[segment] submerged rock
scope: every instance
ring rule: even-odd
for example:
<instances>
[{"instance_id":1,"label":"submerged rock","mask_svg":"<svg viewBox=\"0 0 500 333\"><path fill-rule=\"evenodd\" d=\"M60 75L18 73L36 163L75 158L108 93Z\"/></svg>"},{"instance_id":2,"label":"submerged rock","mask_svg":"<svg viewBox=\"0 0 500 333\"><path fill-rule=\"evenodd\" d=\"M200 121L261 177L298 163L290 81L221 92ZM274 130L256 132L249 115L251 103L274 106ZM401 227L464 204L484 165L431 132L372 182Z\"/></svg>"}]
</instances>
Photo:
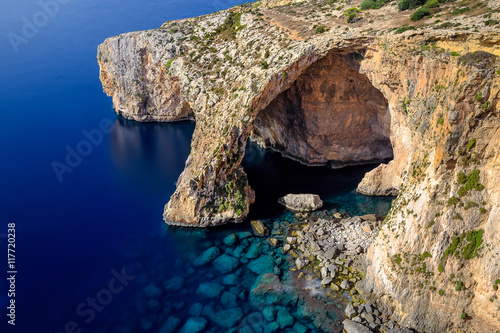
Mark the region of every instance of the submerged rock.
<instances>
[{"instance_id":1,"label":"submerged rock","mask_svg":"<svg viewBox=\"0 0 500 333\"><path fill-rule=\"evenodd\" d=\"M227 245L228 246L233 246L237 243L238 239L238 236L235 234L230 234L223 239L223 243Z\"/></svg>"},{"instance_id":2,"label":"submerged rock","mask_svg":"<svg viewBox=\"0 0 500 333\"><path fill-rule=\"evenodd\" d=\"M250 300L254 305L273 304L278 304L282 305L293 304L297 301L297 293L292 289L282 284L278 276L272 273L268 273L259 276L254 284L250 293Z\"/></svg>"},{"instance_id":3,"label":"submerged rock","mask_svg":"<svg viewBox=\"0 0 500 333\"><path fill-rule=\"evenodd\" d=\"M272 256L270 255L265 255L251 261L248 265L248 269L250 269L250 270L258 275L275 272L274 271L274 260Z\"/></svg>"},{"instance_id":4,"label":"submerged rock","mask_svg":"<svg viewBox=\"0 0 500 333\"><path fill-rule=\"evenodd\" d=\"M182 328L180 332L181 333L196 333L200 332L204 330L207 324L207 320L201 317L191 317L193 318L189 318Z\"/></svg>"},{"instance_id":5,"label":"submerged rock","mask_svg":"<svg viewBox=\"0 0 500 333\"><path fill-rule=\"evenodd\" d=\"M277 317L276 321L282 330L283 329L293 325L294 321L294 318L286 308L280 308L277 313Z\"/></svg>"},{"instance_id":6,"label":"submerged rock","mask_svg":"<svg viewBox=\"0 0 500 333\"><path fill-rule=\"evenodd\" d=\"M166 281L164 285L165 290L170 291L175 291L179 290L183 287L184 283L184 278L180 277L181 276L176 276Z\"/></svg>"},{"instance_id":7,"label":"submerged rock","mask_svg":"<svg viewBox=\"0 0 500 333\"><path fill-rule=\"evenodd\" d=\"M173 333L179 325L181 321L181 319L175 316L170 316L160 329L158 332L159 333Z\"/></svg>"},{"instance_id":8,"label":"submerged rock","mask_svg":"<svg viewBox=\"0 0 500 333\"><path fill-rule=\"evenodd\" d=\"M310 194L288 194L277 201L289 209L296 211L313 211L318 209L323 206L323 202L318 195Z\"/></svg>"},{"instance_id":9,"label":"submerged rock","mask_svg":"<svg viewBox=\"0 0 500 333\"><path fill-rule=\"evenodd\" d=\"M234 326L237 322L241 320L243 316L243 312L241 308L237 307L233 308L219 311L213 316L210 319L216 324L225 328L230 328Z\"/></svg>"}]
</instances>

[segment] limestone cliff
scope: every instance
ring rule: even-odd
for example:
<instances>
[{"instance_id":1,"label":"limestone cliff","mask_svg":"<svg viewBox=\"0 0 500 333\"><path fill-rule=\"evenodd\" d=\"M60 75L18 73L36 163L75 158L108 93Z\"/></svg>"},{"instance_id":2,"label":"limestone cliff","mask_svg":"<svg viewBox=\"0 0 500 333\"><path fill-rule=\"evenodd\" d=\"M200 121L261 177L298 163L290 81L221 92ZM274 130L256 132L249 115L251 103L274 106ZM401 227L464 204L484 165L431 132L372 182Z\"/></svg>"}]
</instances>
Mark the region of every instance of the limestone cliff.
<instances>
[{"instance_id":1,"label":"limestone cliff","mask_svg":"<svg viewBox=\"0 0 500 333\"><path fill-rule=\"evenodd\" d=\"M390 213L369 251L362 291L403 324L425 332L439 332L457 329L487 332L500 329L498 292L500 241L499 225L500 217L500 120L498 112L500 35L492 22L499 19L496 1L480 3L465 14L451 14L461 6L455 3L440 4L441 15L410 26L407 12L398 12L394 4L358 13L352 23L346 23L346 8L331 0L270 7L259 2L196 18L164 23L159 29L129 33L107 39L97 50L104 91L112 97L117 112L125 117L141 121L171 121L189 118L197 120L190 154L173 195L165 208L164 217L169 224L200 227L244 220L255 195L240 164L249 138L306 164L326 164L336 167L394 158L367 174L359 186L360 193L381 195L398 194Z\"/></svg>"}]
</instances>

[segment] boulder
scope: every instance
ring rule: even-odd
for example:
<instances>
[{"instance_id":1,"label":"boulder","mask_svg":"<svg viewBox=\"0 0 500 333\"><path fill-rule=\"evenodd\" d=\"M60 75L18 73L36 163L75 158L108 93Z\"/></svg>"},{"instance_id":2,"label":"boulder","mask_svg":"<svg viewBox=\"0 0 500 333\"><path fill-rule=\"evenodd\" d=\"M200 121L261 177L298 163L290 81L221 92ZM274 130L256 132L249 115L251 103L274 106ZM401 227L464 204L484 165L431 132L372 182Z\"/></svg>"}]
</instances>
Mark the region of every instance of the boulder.
<instances>
[{"instance_id":1,"label":"boulder","mask_svg":"<svg viewBox=\"0 0 500 333\"><path fill-rule=\"evenodd\" d=\"M235 294L231 292L224 292L221 297L221 303L224 308L233 308L237 306L237 300L238 296Z\"/></svg>"},{"instance_id":2,"label":"boulder","mask_svg":"<svg viewBox=\"0 0 500 333\"><path fill-rule=\"evenodd\" d=\"M350 319L352 319L357 314L355 309L352 303L349 303L346 308L345 311L346 316Z\"/></svg>"},{"instance_id":3,"label":"boulder","mask_svg":"<svg viewBox=\"0 0 500 333\"><path fill-rule=\"evenodd\" d=\"M253 231L256 236L263 237L267 236L270 234L269 230L261 221L253 220L251 222L251 226Z\"/></svg>"},{"instance_id":4,"label":"boulder","mask_svg":"<svg viewBox=\"0 0 500 333\"><path fill-rule=\"evenodd\" d=\"M267 273L271 273L274 272L274 260L272 256L268 255L265 255L251 261L250 262L247 267L250 270L256 274L259 275Z\"/></svg>"},{"instance_id":5,"label":"boulder","mask_svg":"<svg viewBox=\"0 0 500 333\"><path fill-rule=\"evenodd\" d=\"M291 290L282 284L278 276L272 273L268 273L259 276L253 286L250 292L250 300L253 305L265 305L278 304L280 305L295 304L298 297L295 290Z\"/></svg>"},{"instance_id":6,"label":"boulder","mask_svg":"<svg viewBox=\"0 0 500 333\"><path fill-rule=\"evenodd\" d=\"M228 329L234 326L237 322L241 320L243 316L243 312L241 308L237 307L229 309L227 309L216 312L210 319L216 324L225 328Z\"/></svg>"},{"instance_id":7,"label":"boulder","mask_svg":"<svg viewBox=\"0 0 500 333\"><path fill-rule=\"evenodd\" d=\"M152 284L150 284L144 288L144 294L149 298L158 298L160 295L161 297L162 292L159 288Z\"/></svg>"},{"instance_id":8,"label":"boulder","mask_svg":"<svg viewBox=\"0 0 500 333\"><path fill-rule=\"evenodd\" d=\"M323 202L318 195L310 194L288 194L277 201L283 205L287 208L291 210L298 211L313 211L318 209L323 206Z\"/></svg>"},{"instance_id":9,"label":"boulder","mask_svg":"<svg viewBox=\"0 0 500 333\"><path fill-rule=\"evenodd\" d=\"M247 251L247 252L245 255L246 258L250 259L254 259L258 257L260 255L261 251L261 243L255 242L257 243L252 243L252 244Z\"/></svg>"},{"instance_id":10,"label":"boulder","mask_svg":"<svg viewBox=\"0 0 500 333\"><path fill-rule=\"evenodd\" d=\"M343 289L348 290L350 290L351 287L349 282L347 280L343 280L341 283L340 287Z\"/></svg>"},{"instance_id":11,"label":"boulder","mask_svg":"<svg viewBox=\"0 0 500 333\"><path fill-rule=\"evenodd\" d=\"M279 243L278 239L274 238L268 238L267 240L268 244L269 244L273 247L278 247Z\"/></svg>"},{"instance_id":12,"label":"boulder","mask_svg":"<svg viewBox=\"0 0 500 333\"><path fill-rule=\"evenodd\" d=\"M344 327L344 331L347 333L372 333L372 330L360 324L350 320L344 320L343 323Z\"/></svg>"}]
</instances>

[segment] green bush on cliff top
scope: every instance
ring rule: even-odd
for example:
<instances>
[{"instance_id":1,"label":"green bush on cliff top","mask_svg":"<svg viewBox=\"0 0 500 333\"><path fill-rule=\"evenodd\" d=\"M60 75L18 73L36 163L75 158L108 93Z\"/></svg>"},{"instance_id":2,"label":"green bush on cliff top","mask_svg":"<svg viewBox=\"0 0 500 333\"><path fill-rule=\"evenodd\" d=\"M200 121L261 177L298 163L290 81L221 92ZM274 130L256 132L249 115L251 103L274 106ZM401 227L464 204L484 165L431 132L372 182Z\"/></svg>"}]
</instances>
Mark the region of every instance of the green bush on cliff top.
<instances>
[{"instance_id":1,"label":"green bush on cliff top","mask_svg":"<svg viewBox=\"0 0 500 333\"><path fill-rule=\"evenodd\" d=\"M402 1L398 3L398 9L401 11L412 9L414 9L423 5L426 3L426 0L402 0Z\"/></svg>"},{"instance_id":2,"label":"green bush on cliff top","mask_svg":"<svg viewBox=\"0 0 500 333\"><path fill-rule=\"evenodd\" d=\"M420 8L412 14L410 18L412 22L413 21L417 21L422 19L427 16L430 16L431 14L430 10L426 8L422 7L423 8Z\"/></svg>"}]
</instances>

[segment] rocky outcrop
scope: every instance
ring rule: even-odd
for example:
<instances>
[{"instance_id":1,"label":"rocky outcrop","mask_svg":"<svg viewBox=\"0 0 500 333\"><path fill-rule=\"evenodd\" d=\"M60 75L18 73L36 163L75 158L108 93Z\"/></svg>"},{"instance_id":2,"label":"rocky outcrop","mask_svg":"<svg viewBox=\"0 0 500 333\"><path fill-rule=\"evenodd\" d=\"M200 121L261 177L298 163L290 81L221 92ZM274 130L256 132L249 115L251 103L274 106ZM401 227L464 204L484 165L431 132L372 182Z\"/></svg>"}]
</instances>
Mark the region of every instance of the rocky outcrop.
<instances>
[{"instance_id":1,"label":"rocky outcrop","mask_svg":"<svg viewBox=\"0 0 500 333\"><path fill-rule=\"evenodd\" d=\"M287 194L287 195L279 199L278 202L286 207L291 210L298 211L313 211L318 209L323 206L323 202L318 195L308 194Z\"/></svg>"},{"instance_id":2,"label":"rocky outcrop","mask_svg":"<svg viewBox=\"0 0 500 333\"><path fill-rule=\"evenodd\" d=\"M390 5L380 10L388 16L372 14L348 26L342 7L310 2L267 9L257 4L245 5L199 18L168 22L159 29L125 34L107 39L97 50L104 90L112 97L117 112L129 118L144 121L170 121L194 117L196 121L190 155L172 196L164 211L164 219L170 224L201 227L241 221L247 216L254 194L240 165L250 136L265 146L308 164L327 164L335 167L394 158L366 175L358 189L361 193L398 196L377 238L368 251L363 291L398 322L421 331L440 332L455 329L492 332L500 328L498 292L500 241L498 222L500 218L500 124L498 112L500 36L488 20L499 16L495 11L489 17L479 16L496 3L486 1L483 7L471 11L473 17L451 16L447 25L423 25L400 34L398 28L407 21L407 12L399 13ZM457 5L444 4L445 13ZM320 21L325 23L324 27L312 26ZM316 12L313 22L307 15Z\"/></svg>"}]
</instances>

